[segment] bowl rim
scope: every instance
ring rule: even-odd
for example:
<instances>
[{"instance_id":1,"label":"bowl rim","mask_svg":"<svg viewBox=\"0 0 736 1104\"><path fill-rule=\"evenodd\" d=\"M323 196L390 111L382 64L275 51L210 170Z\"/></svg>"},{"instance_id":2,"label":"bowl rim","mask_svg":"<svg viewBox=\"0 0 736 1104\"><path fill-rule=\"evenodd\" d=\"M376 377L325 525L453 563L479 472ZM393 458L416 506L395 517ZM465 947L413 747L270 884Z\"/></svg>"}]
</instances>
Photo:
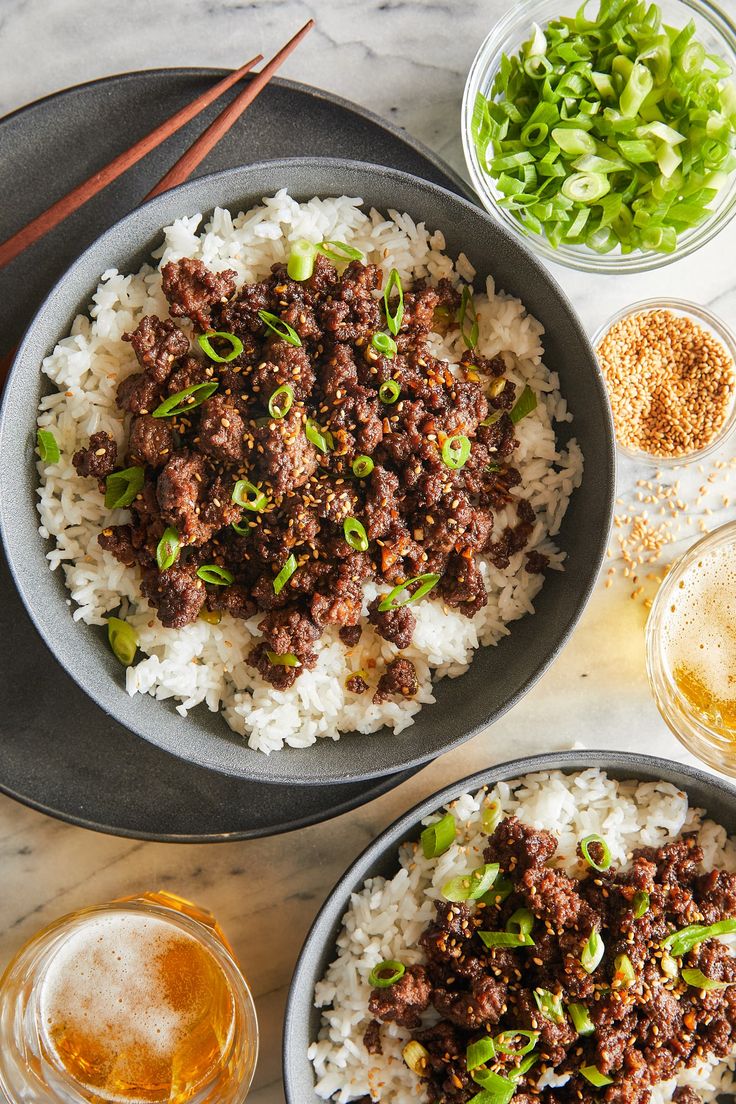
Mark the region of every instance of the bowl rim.
<instances>
[{"instance_id":1,"label":"bowl rim","mask_svg":"<svg viewBox=\"0 0 736 1104\"><path fill-rule=\"evenodd\" d=\"M715 334L731 357L736 374L736 333L724 319L711 310L709 306L674 296L656 296L634 302L617 310L592 333L591 340L599 365L598 347L611 329L626 318L659 310L669 310L680 315L687 315ZM712 455L728 442L736 429L736 389L735 385L727 416L718 434L707 444L700 449L674 457L658 456L623 445L616 436L616 448L624 458L659 469L672 469L700 461Z\"/></svg>"},{"instance_id":2,"label":"bowl rim","mask_svg":"<svg viewBox=\"0 0 736 1104\"><path fill-rule=\"evenodd\" d=\"M13 491L6 465L0 465L0 535L14 583L37 632L58 662L96 704L135 734L180 757L210 769L268 784L319 785L362 781L418 767L473 737L513 708L547 670L568 641L591 596L606 551L614 510L616 466L615 437L605 383L586 329L565 291L543 263L514 235L479 206L435 184L405 172L366 162L328 158L297 157L263 161L200 176L152 199L114 223L72 262L43 300L20 340L0 405L0 450L4 441L12 439L13 431L8 429L9 408L38 324L71 274L103 245L112 249L116 234L130 223L172 203L185 210L189 192L211 191L220 183L242 174L253 175L320 168L339 179L344 172L389 178L423 195L439 196L450 210L457 205L484 221L515 251L521 251L543 285L553 292L590 361L593 383L601 398L602 428L606 467L599 475L604 486L605 524L589 551L590 574L575 604L556 633L554 647L500 707L484 711L482 718L457 735L443 739L441 751L434 747L409 755L398 738L394 738L395 756L390 766L365 766L326 775L315 763L296 774L289 770L290 752L306 750L284 748L275 757L252 751L240 736L245 756L238 749L238 765L226 760L222 741L223 755L215 760L204 752L196 755L158 733L144 730L128 715L128 695L123 706L111 688L104 698L89 686L89 673L77 670L77 658L68 642L55 648L49 638L32 592L34 587L13 534L9 491ZM156 219L154 234L162 234L166 216ZM345 733L342 738L357 739L355 732ZM213 207L202 205L205 218ZM276 770L265 769L268 762L274 763ZM223 741L227 741L228 731L223 729Z\"/></svg>"},{"instance_id":3,"label":"bowl rim","mask_svg":"<svg viewBox=\"0 0 736 1104\"><path fill-rule=\"evenodd\" d=\"M418 802L395 819L358 854L332 887L309 928L295 964L287 997L282 1035L282 1073L287 1104L309 1104L300 1093L304 1085L293 1087L294 1065L297 1061L304 1071L312 1067L306 1054L298 1054L297 1033L307 1013L313 1009L313 993L310 989L310 965L321 958L328 943L334 950L334 939L349 903L350 893L366 879L372 866L391 851L395 851L422 819L461 794L488 785L537 772L560 770L571 773L591 768L617 771L623 776L647 781L673 774L682 780L681 788L689 795L688 783L697 782L704 788L732 803L736 803L736 784L699 766L630 751L598 749L581 749L558 752L548 752L506 760L460 778Z\"/></svg>"},{"instance_id":4,"label":"bowl rim","mask_svg":"<svg viewBox=\"0 0 736 1104\"><path fill-rule=\"evenodd\" d=\"M566 246L556 249L552 247L545 236L532 233L500 207L478 162L470 126L473 113L475 95L501 47L504 37L520 24L525 17L531 20L535 10L547 0L522 0L510 6L505 14L491 28L480 44L469 69L464 86L460 114L460 128L464 158L471 183L485 210L539 253L547 261L571 270L606 276L652 272L685 259L712 242L736 217L736 170L729 185L724 188L721 200L711 217L695 228L691 237L671 254L637 250L625 255L615 250L608 254ZM725 10L711 0L671 0L703 19L731 52L736 62L736 23ZM736 63L731 77L736 79ZM490 56L492 46L495 50L494 56Z\"/></svg>"}]
</instances>

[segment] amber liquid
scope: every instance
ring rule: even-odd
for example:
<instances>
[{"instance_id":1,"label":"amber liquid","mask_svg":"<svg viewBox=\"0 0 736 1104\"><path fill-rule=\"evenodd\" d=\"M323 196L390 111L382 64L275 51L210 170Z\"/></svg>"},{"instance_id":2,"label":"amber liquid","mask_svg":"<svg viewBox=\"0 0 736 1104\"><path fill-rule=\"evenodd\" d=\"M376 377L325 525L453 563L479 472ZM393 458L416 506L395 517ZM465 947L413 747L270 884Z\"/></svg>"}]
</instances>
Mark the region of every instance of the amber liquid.
<instances>
[{"instance_id":1,"label":"amber liquid","mask_svg":"<svg viewBox=\"0 0 736 1104\"><path fill-rule=\"evenodd\" d=\"M700 715L705 722L721 733L724 729L731 732L736 740L736 697L728 698L716 696L697 673L681 665L674 668L673 676L678 689L696 713Z\"/></svg>"},{"instance_id":2,"label":"amber liquid","mask_svg":"<svg viewBox=\"0 0 736 1104\"><path fill-rule=\"evenodd\" d=\"M732 547L704 553L687 568L672 594L663 626L666 658L671 678L691 715L722 739L736 741L736 556Z\"/></svg>"},{"instance_id":3,"label":"amber liquid","mask_svg":"<svg viewBox=\"0 0 736 1104\"><path fill-rule=\"evenodd\" d=\"M209 1084L226 1059L234 1028L235 1004L229 982L213 955L193 938L163 921L135 917L113 923L91 920L63 953L63 962L50 968L41 997L45 1033L62 1066L77 1083L94 1091L104 1101L186 1103L200 1086Z\"/></svg>"}]
</instances>

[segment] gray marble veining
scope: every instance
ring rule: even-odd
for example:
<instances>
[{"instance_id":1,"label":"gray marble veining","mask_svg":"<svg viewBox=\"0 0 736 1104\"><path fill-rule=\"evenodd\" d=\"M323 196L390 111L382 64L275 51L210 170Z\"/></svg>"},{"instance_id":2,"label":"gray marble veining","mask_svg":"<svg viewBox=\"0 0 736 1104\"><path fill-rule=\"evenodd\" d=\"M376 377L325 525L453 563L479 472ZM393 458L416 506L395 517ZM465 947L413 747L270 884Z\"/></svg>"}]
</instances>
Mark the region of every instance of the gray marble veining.
<instances>
[{"instance_id":1,"label":"gray marble veining","mask_svg":"<svg viewBox=\"0 0 736 1104\"><path fill-rule=\"evenodd\" d=\"M604 748L636 745L652 753L687 761L656 712L645 681L643 647L644 607L629 599L629 589L618 576L609 590L601 584L564 654L525 700L491 730L429 767L393 793L334 822L263 841L212 846L146 844L99 836L46 818L5 799L0 800L0 967L35 929L71 908L140 890L163 887L200 901L216 913L235 945L255 991L262 1029L262 1053L252 1104L278 1104L283 1098L279 1078L279 1034L286 988L301 940L332 883L358 851L401 811L451 779L514 755L581 744ZM322 86L392 119L462 169L458 111L466 72L487 29L506 8L506 0L311 0L171 0L169 4L130 0L122 5L103 0L0 0L0 114L64 86L130 69L184 65L234 66L257 50L269 55L311 15L318 26L283 69L284 76ZM619 307L638 299L677 295L708 304L736 327L736 224L698 254L653 274L593 278L556 267L555 272L591 332ZM626 463L618 475L623 501L636 501L636 481L653 473ZM733 513L716 500L712 515L702 505L682 534L695 533L701 516L711 526ZM701 474L694 471L682 478L682 499L694 499Z\"/></svg>"}]
</instances>

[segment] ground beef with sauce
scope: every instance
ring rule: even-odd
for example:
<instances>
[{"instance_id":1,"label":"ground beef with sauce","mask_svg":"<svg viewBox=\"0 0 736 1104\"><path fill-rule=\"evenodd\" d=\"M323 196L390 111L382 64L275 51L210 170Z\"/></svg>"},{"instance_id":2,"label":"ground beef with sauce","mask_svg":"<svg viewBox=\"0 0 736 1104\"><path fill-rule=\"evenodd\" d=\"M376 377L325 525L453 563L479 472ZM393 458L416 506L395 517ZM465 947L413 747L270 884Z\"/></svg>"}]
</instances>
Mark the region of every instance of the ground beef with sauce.
<instances>
[{"instance_id":1,"label":"ground beef with sauce","mask_svg":"<svg viewBox=\"0 0 736 1104\"><path fill-rule=\"evenodd\" d=\"M434 590L425 600L438 600L471 618L488 600L479 558L487 555L500 568L527 545L534 528L534 510L515 490L521 478L511 462L517 443L508 413L517 395L501 357L486 359L469 349L456 370L432 354L429 333L456 329L460 292L447 280L405 288L396 355L385 355L371 340L386 328L380 268L352 260L341 272L320 254L309 279L294 282L280 263L266 279L236 288L232 270L215 272L198 259L185 258L162 267L162 282L172 318L145 316L127 336L140 369L119 383L116 402L129 417L128 439L119 457L113 439L98 433L73 459L79 473L102 481L117 468L141 468L142 486L132 502L130 522L102 531L101 547L140 572L142 593L167 627L183 627L206 610L246 618L261 612L264 638L246 658L275 688L286 689L315 662L314 644L327 625L336 625L345 648L354 648L360 639L364 584L377 583L381 594L369 607L369 623L398 653L377 673L374 702L415 697L419 683L413 663L401 654L411 643L416 621L409 603L422 578ZM155 550L167 527L178 534L177 561L160 571ZM446 440L466 437L471 453L460 467L449 466L442 454ZM408 589L386 611L379 608L390 589L408 583ZM513 507L517 518L496 532L496 511ZM221 569L221 586L197 576L204 565ZM370 458L372 469L361 478L352 471L357 457ZM547 558L531 550L527 570L542 571ZM348 690L354 694L369 689L364 675L354 675ZM205 333L217 360L196 339ZM276 330L263 319L263 311L280 320Z\"/></svg>"},{"instance_id":2,"label":"ground beef with sauce","mask_svg":"<svg viewBox=\"0 0 736 1104\"><path fill-rule=\"evenodd\" d=\"M367 1003L371 1021L364 1041L368 1048L379 1038L381 1022L407 1026L424 1052L418 1071L423 1097L431 1104L466 1104L480 1095L485 1075L512 1081L514 1104L648 1104L654 1086L709 1058L727 1058L736 1047L736 957L724 943L706 932L677 955L673 944L665 955L668 937L690 925L736 919L734 896L736 875L720 870L703 870L703 851L692 836L684 836L659 848L639 848L627 869L589 869L574 879L555 867L556 837L510 816L502 819L490 836L484 854L485 862L498 864L501 889L473 902L436 901L436 916L417 940L425 962L410 966L393 986L373 989ZM495 1050L478 1069L467 1069L468 1047L489 1036L496 1039ZM499 946L488 933L519 933L522 919L530 942ZM701 1104L700 1096L687 1086L674 1093L675 1104ZM605 849L594 841L588 850L598 865L606 867ZM587 1019L589 1029L579 1033L570 1006ZM591 939L600 940L601 954L586 959ZM524 1060L513 1052L515 1039L531 1051ZM537 1082L549 1073L555 1074L555 1087L539 1087ZM604 1079L601 1085L590 1083L590 1073Z\"/></svg>"}]
</instances>

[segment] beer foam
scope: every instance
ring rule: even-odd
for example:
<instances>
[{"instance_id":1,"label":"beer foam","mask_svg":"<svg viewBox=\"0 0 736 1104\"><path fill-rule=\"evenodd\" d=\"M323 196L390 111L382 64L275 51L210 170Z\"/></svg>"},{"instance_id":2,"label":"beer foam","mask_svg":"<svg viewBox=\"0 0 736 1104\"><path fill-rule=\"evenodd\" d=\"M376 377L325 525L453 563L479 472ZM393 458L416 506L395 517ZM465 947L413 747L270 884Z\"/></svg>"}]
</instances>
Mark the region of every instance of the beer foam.
<instances>
[{"instance_id":1,"label":"beer foam","mask_svg":"<svg viewBox=\"0 0 736 1104\"><path fill-rule=\"evenodd\" d=\"M724 701L736 700L736 565L733 548L729 547L706 553L691 564L672 591L663 625L667 662L671 672L681 668L692 672L716 699Z\"/></svg>"},{"instance_id":2,"label":"beer foam","mask_svg":"<svg viewBox=\"0 0 736 1104\"><path fill-rule=\"evenodd\" d=\"M60 1033L93 1040L100 1062L120 1065L126 1055L150 1054L164 1065L173 1057L202 1009L196 1007L197 1000L172 1002L163 972L165 956L178 947L210 960L211 956L193 937L163 919L122 911L88 918L62 942L47 967L40 992L38 1006L43 1032L49 1047L62 1057L55 1041ZM132 1099L112 1094L105 1099Z\"/></svg>"}]
</instances>

